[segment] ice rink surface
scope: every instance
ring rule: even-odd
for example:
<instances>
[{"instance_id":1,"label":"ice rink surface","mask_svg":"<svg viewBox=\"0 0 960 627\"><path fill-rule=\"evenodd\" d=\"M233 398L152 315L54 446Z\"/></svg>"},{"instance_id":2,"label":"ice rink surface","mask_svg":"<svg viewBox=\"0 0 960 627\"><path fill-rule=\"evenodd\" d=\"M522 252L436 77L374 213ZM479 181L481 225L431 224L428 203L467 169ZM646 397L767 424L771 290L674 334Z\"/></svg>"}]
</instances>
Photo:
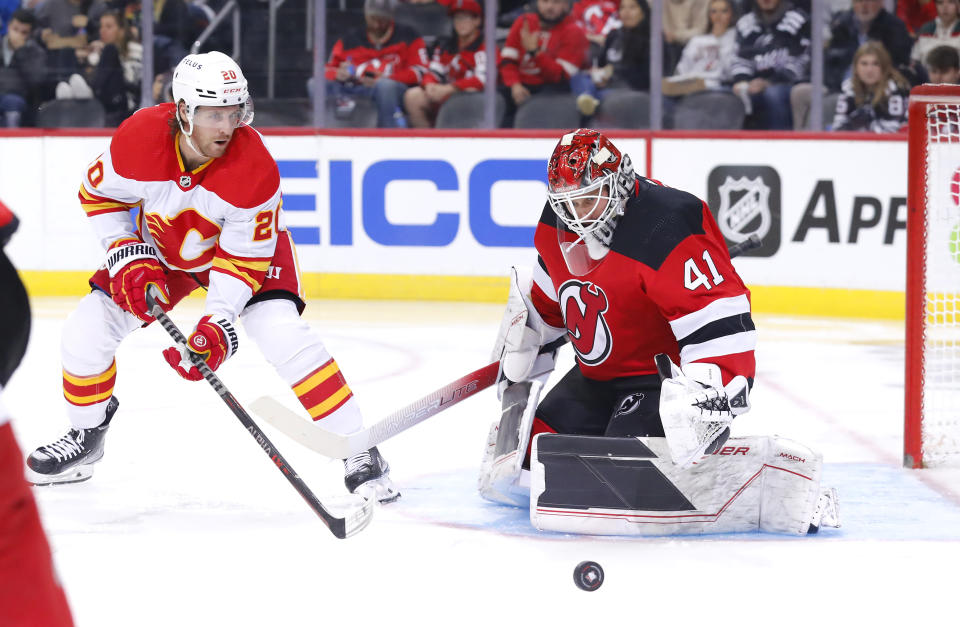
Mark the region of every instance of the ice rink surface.
<instances>
[{"instance_id":1,"label":"ice rink surface","mask_svg":"<svg viewBox=\"0 0 960 627\"><path fill-rule=\"evenodd\" d=\"M536 532L525 511L486 503L476 494L476 477L489 424L500 415L495 393L489 389L380 446L404 495L397 503L378 509L368 529L347 541L334 538L279 473L206 382L183 382L159 354L170 340L157 324L128 337L117 356L119 409L107 437L106 454L90 482L35 490L78 627L390 625L856 625L957 624L956 574L960 556L960 473L947 471L913 471L902 469L903 331L901 323L756 316L758 373L750 413L737 419L733 435L780 434L822 451L825 458L824 484L838 487L843 528L804 538L759 534L669 538L580 537ZM305 313L338 361L370 424L384 415L487 363L502 311L500 305L313 301ZM76 300L36 300L28 356L3 395L24 453L65 433L59 352L60 328ZM295 408L296 399L242 334L239 352L218 373L242 403L270 393ZM323 459L264 425L277 447L321 499L343 493L341 462ZM573 567L585 559L600 562L607 576L601 589L588 593L573 586ZM201 312L193 300L172 315L180 327L190 330ZM558 369L574 363L568 347Z\"/></svg>"}]
</instances>

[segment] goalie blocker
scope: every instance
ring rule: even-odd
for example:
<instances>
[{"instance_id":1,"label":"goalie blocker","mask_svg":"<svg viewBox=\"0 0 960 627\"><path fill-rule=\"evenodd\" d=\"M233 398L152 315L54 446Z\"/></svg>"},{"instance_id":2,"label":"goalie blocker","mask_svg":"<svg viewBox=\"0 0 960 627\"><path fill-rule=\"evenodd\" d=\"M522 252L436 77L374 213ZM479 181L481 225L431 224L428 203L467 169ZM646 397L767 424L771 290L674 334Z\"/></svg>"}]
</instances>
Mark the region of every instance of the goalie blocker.
<instances>
[{"instance_id":1,"label":"goalie blocker","mask_svg":"<svg viewBox=\"0 0 960 627\"><path fill-rule=\"evenodd\" d=\"M820 489L822 456L797 442L777 437L730 438L724 446L684 470L672 462L665 438L619 438L548 434L538 434L533 441L529 497L531 522L539 530L601 535L656 535L726 533L759 531L800 535L817 532L821 526L839 527L836 491Z\"/></svg>"}]
</instances>

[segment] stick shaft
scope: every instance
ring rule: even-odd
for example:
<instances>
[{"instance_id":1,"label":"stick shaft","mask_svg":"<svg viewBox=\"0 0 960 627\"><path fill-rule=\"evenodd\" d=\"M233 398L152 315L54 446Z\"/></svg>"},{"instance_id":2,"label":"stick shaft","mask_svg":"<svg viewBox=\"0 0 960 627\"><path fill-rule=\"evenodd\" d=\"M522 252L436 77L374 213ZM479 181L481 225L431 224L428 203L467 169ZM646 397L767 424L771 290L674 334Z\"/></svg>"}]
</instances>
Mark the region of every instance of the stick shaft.
<instances>
[{"instance_id":1,"label":"stick shaft","mask_svg":"<svg viewBox=\"0 0 960 627\"><path fill-rule=\"evenodd\" d=\"M327 526L337 538L345 538L359 531L369 523L370 503L356 512L344 518L339 518L331 514L262 431L228 389L200 356L188 351L191 360L212 387L287 480ZM149 293L147 299L153 315L178 345L186 346L186 338L169 317L156 303Z\"/></svg>"}]
</instances>

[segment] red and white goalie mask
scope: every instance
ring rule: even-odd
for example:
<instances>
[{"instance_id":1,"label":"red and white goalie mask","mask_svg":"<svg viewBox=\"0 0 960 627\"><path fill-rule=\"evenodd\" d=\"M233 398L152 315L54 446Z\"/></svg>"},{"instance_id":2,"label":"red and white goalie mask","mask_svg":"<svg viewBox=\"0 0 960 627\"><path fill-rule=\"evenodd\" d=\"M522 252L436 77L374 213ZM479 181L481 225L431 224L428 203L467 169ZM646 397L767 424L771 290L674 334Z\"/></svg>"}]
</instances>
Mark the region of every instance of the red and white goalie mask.
<instances>
[{"instance_id":1,"label":"red and white goalie mask","mask_svg":"<svg viewBox=\"0 0 960 627\"><path fill-rule=\"evenodd\" d=\"M560 247L570 272L579 276L589 273L601 262L608 252L617 220L623 213L627 201L634 189L636 178L630 158L619 151L607 137L592 129L579 129L563 136L555 148L548 165L548 197L551 207L562 223L557 230Z\"/></svg>"}]
</instances>

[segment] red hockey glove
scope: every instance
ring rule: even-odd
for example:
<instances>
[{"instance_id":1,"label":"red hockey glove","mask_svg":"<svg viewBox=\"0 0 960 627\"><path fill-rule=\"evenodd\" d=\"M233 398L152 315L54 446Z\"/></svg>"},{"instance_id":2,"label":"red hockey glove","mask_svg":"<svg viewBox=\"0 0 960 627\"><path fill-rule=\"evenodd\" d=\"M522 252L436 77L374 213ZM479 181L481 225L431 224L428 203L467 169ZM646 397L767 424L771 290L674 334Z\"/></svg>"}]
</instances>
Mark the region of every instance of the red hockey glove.
<instances>
[{"instance_id":1,"label":"red hockey glove","mask_svg":"<svg viewBox=\"0 0 960 627\"><path fill-rule=\"evenodd\" d=\"M146 290L152 285L159 291L159 302L170 303L166 283L166 272L160 262L154 247L141 241L118 246L109 250L106 265L109 271L111 296L115 303L144 322L150 322L154 320L145 299Z\"/></svg>"},{"instance_id":2,"label":"red hockey glove","mask_svg":"<svg viewBox=\"0 0 960 627\"><path fill-rule=\"evenodd\" d=\"M195 381L201 380L203 376L191 360L187 350L202 357L209 367L214 371L227 359L235 353L238 347L238 337L232 324L227 319L212 320L210 315L202 317L195 330L187 340L187 349L171 347L164 350L163 355L170 366L175 369L180 376L188 380Z\"/></svg>"}]
</instances>

